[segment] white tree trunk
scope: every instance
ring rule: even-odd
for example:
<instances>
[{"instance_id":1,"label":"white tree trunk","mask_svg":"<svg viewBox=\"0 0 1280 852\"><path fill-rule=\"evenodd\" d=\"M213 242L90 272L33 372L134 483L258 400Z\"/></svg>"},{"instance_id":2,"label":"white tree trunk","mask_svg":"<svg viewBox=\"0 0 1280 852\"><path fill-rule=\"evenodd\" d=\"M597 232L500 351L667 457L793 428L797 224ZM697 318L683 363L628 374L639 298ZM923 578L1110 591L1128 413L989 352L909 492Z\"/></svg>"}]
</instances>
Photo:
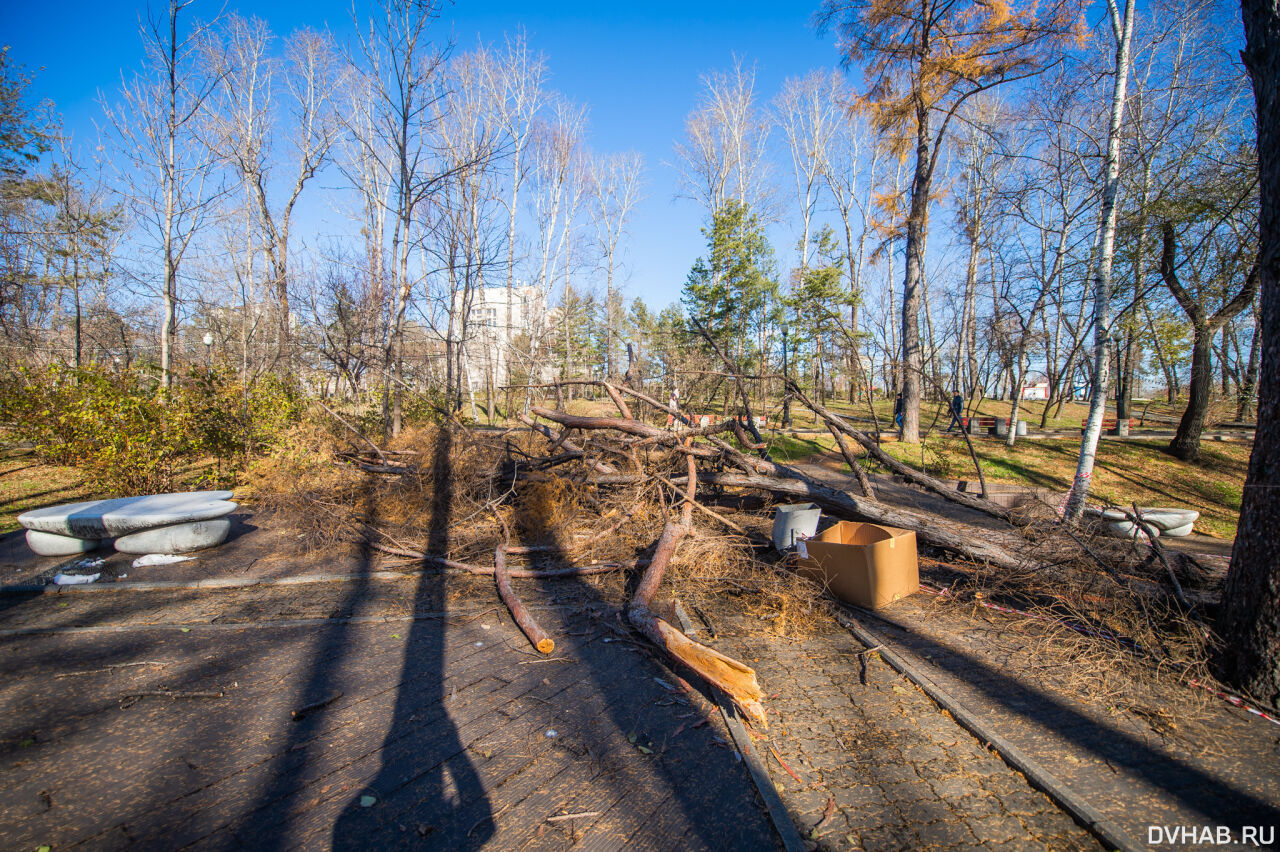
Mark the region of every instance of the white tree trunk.
<instances>
[{"instance_id":1,"label":"white tree trunk","mask_svg":"<svg viewBox=\"0 0 1280 852\"><path fill-rule=\"evenodd\" d=\"M1114 0L1108 0L1107 5L1116 42L1116 66L1105 162L1105 179L1098 236L1098 251L1093 274L1094 300L1094 357L1090 411L1082 442L1077 469L1065 509L1065 520L1075 524L1084 512L1104 416L1109 384L1111 339L1110 322L1111 273L1114 251L1120 164L1120 138L1128 79L1131 63L1130 46L1133 28L1134 0L1125 0L1122 22Z\"/></svg>"}]
</instances>

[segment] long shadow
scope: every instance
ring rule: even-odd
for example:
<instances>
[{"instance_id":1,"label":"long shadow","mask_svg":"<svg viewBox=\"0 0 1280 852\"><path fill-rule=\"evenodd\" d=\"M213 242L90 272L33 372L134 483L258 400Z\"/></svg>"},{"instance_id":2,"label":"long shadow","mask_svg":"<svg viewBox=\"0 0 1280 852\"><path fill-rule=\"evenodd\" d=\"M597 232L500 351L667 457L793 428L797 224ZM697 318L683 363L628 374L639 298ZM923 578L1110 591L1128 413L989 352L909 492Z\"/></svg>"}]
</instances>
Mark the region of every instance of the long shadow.
<instances>
[{"instance_id":1,"label":"long shadow","mask_svg":"<svg viewBox=\"0 0 1280 852\"><path fill-rule=\"evenodd\" d=\"M488 796L448 714L440 713L425 727L422 720L444 703L444 664L447 622L440 620L415 620L410 628L392 721L381 748L381 768L376 778L353 797L333 827L332 844L334 849L404 848L447 845L454 850L478 849L494 834L494 821ZM432 499L427 553L448 553L454 478L451 464L452 436L448 425L442 425L437 431L431 474ZM448 574L427 574L420 577L415 595L415 612L439 612L446 609ZM378 804L394 795L398 807L381 808Z\"/></svg>"},{"instance_id":2,"label":"long shadow","mask_svg":"<svg viewBox=\"0 0 1280 852\"><path fill-rule=\"evenodd\" d=\"M603 722L629 741L657 752L646 764L640 784L625 775L611 779L610 760L605 756L593 786L615 785L617 815L605 813L609 835L637 848L669 848L748 849L775 848L778 843L745 770L731 748L718 745L711 728L680 734L682 713L654 677L669 678L674 665L653 651L650 659L638 659L620 645L596 643L574 649L573 654L587 670L594 691L605 703ZM520 515L519 524L528 542L550 547L545 557L548 568L573 564L555 521L532 512ZM589 610L613 609L618 601L604 599L599 588L580 577L537 580L546 599L571 600ZM595 720L572 717L582 712L577 708L564 708L567 723L585 727ZM625 594L628 600L640 578L639 570L627 576ZM701 689L703 684L685 670L675 671Z\"/></svg>"},{"instance_id":3,"label":"long shadow","mask_svg":"<svg viewBox=\"0 0 1280 852\"><path fill-rule=\"evenodd\" d=\"M924 658L981 693L982 697L1001 710L1048 728L1115 767L1121 767L1162 791L1184 809L1196 814L1207 824L1247 825L1280 823L1280 808L1245 791L1180 757L1157 750L1127 731L1091 717L1047 690L1031 686L1000 671L979 658L951 646L942 645L886 615L878 613L873 617L884 625L916 655ZM1094 797L1108 797L1107 790L1088 790ZM1133 791L1125 787L1123 795L1131 795Z\"/></svg>"},{"instance_id":4,"label":"long shadow","mask_svg":"<svg viewBox=\"0 0 1280 852\"><path fill-rule=\"evenodd\" d=\"M329 707L340 706L340 702L331 702L290 725L282 748L277 751L270 776L255 801L221 838L222 845L269 849L287 846L291 839L293 816L307 793L304 781L307 771L319 761L324 745L320 739ZM333 619L310 650L309 672L293 701L296 708L321 704L331 697L350 688L343 681L343 670L348 664L358 627L341 619ZM337 611L344 615L358 615L362 599L369 588L373 549L362 544L357 561L357 579L347 585ZM376 501L371 477L365 492L366 511L365 524L376 524Z\"/></svg>"}]
</instances>

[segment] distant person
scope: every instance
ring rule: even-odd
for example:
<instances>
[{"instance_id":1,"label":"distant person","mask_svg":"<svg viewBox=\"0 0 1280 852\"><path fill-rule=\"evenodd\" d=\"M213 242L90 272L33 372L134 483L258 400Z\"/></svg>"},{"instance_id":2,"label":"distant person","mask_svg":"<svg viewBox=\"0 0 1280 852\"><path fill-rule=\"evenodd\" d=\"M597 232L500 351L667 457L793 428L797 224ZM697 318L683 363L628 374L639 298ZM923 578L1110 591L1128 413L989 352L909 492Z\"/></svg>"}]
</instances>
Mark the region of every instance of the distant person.
<instances>
[{"instance_id":1,"label":"distant person","mask_svg":"<svg viewBox=\"0 0 1280 852\"><path fill-rule=\"evenodd\" d=\"M677 387L673 387L669 399L668 407L673 411L668 413L667 424L669 430L675 426L676 416L673 412L678 412L679 408L679 393Z\"/></svg>"},{"instance_id":2,"label":"distant person","mask_svg":"<svg viewBox=\"0 0 1280 852\"><path fill-rule=\"evenodd\" d=\"M946 431L951 432L953 428L958 427L963 431L963 423L961 419L964 408L964 402L962 396L957 392L952 398L950 407L951 415L951 421Z\"/></svg>"},{"instance_id":3,"label":"distant person","mask_svg":"<svg viewBox=\"0 0 1280 852\"><path fill-rule=\"evenodd\" d=\"M902 394L899 392L895 398L894 409L894 421L896 426L901 429L903 425L904 405Z\"/></svg>"}]
</instances>

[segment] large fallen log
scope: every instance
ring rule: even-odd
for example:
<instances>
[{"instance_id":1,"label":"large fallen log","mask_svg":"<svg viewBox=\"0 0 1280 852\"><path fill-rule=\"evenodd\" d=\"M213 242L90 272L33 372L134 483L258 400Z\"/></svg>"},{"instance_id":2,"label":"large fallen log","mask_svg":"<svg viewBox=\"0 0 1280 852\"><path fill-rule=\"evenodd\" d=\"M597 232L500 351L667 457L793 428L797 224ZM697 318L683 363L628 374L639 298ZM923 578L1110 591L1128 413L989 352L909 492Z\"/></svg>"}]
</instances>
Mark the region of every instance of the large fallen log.
<instances>
[{"instance_id":1,"label":"large fallen log","mask_svg":"<svg viewBox=\"0 0 1280 852\"><path fill-rule=\"evenodd\" d=\"M579 454L587 465L600 474L609 474L616 473L617 469L606 463L586 458L584 449L564 436L556 437L548 427L535 421L523 413L519 413L516 418L531 429L544 435L547 439L569 451Z\"/></svg>"},{"instance_id":2,"label":"large fallen log","mask_svg":"<svg viewBox=\"0 0 1280 852\"><path fill-rule=\"evenodd\" d=\"M826 425L836 444L847 464L855 475L864 496L870 499L876 499L875 491L866 473L853 455L843 434L829 422Z\"/></svg>"},{"instance_id":3,"label":"large fallen log","mask_svg":"<svg viewBox=\"0 0 1280 852\"><path fill-rule=\"evenodd\" d=\"M641 421L602 417L582 417L542 408L532 408L535 414L573 428L615 430L680 446L690 456L726 459L750 475L765 478L741 487L805 496L833 510L852 517L915 531L920 541L957 553L975 562L986 562L995 566L1016 569L1027 568L1027 562L991 541L947 531L923 516L905 510L893 509L877 501L832 488L790 466L747 455L717 436L715 432L733 428L730 422L683 433L671 433ZM716 449L698 445L683 447L683 438L704 437ZM608 478L620 484L630 480L624 475ZM771 478L788 484L772 487L766 483ZM698 478L702 481L712 482L717 480Z\"/></svg>"},{"instance_id":4,"label":"large fallen log","mask_svg":"<svg viewBox=\"0 0 1280 852\"><path fill-rule=\"evenodd\" d=\"M950 531L921 515L829 487L802 475L794 477L748 473L701 473L698 478L700 482L728 487L746 488L803 498L818 504L834 514L914 531L921 542L953 552L973 561L1013 570L1026 569L1031 563L981 536L965 535Z\"/></svg>"},{"instance_id":5,"label":"large fallen log","mask_svg":"<svg viewBox=\"0 0 1280 852\"><path fill-rule=\"evenodd\" d=\"M678 433L669 431L645 422L633 419L572 415L564 412L533 406L529 410L539 416L570 428L585 430L613 430L647 439L653 443L678 448L683 452L705 458L711 458L719 455L714 450L698 445L689 445L684 442L689 438L707 436L731 430L735 422L731 420L697 429L683 431Z\"/></svg>"},{"instance_id":6,"label":"large fallen log","mask_svg":"<svg viewBox=\"0 0 1280 852\"><path fill-rule=\"evenodd\" d=\"M910 481L950 501L1009 522L1012 516L1009 510L988 500L958 491L941 481L895 459L880 448L871 436L855 428L842 418L807 397L797 384L791 383L790 391L831 427L852 438L864 447L870 456L888 469Z\"/></svg>"},{"instance_id":7,"label":"large fallen log","mask_svg":"<svg viewBox=\"0 0 1280 852\"><path fill-rule=\"evenodd\" d=\"M949 532L927 518L909 511L889 507L877 501L859 497L847 492L830 487L789 466L748 456L720 439L711 436L710 441L720 448L733 463L748 474L741 486L806 497L834 511L847 513L857 518L915 531L920 541L955 552L972 560L1012 569L1027 568L1027 562L990 541Z\"/></svg>"}]
</instances>

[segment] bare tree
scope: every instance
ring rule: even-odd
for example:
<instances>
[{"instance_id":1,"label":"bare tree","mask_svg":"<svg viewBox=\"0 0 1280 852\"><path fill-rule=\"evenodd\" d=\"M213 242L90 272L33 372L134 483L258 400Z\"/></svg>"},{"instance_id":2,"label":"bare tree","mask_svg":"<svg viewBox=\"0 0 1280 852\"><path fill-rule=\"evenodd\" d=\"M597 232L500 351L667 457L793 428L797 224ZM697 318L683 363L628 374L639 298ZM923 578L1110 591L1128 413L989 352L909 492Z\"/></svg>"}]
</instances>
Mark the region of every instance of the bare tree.
<instances>
[{"instance_id":1,"label":"bare tree","mask_svg":"<svg viewBox=\"0 0 1280 852\"><path fill-rule=\"evenodd\" d=\"M619 246L632 208L639 201L644 159L637 152L592 158L590 179L597 241L603 257L606 275L605 315L606 331L605 356L606 362L605 371L608 378L613 381L617 374L615 337L621 325L621 304L615 285Z\"/></svg>"},{"instance_id":2,"label":"bare tree","mask_svg":"<svg viewBox=\"0 0 1280 852\"><path fill-rule=\"evenodd\" d=\"M497 124L495 63L487 51L479 50L457 57L447 68L447 93L437 104L438 113L433 121L440 172L448 176L441 184L431 215L434 221L423 226L432 228L433 248L443 268L446 287L441 299L448 308L445 326L446 384L452 407L460 406L464 378L475 416L473 354L469 350L476 334L471 321L473 301L489 270L498 264L500 240L495 207L499 189L493 168L502 144ZM481 340L481 345L490 368L494 340ZM493 400L490 380L489 402ZM486 336L492 327L485 325Z\"/></svg>"},{"instance_id":3,"label":"bare tree","mask_svg":"<svg viewBox=\"0 0 1280 852\"><path fill-rule=\"evenodd\" d=\"M705 74L702 79L704 90L698 104L686 119L686 140L674 146L681 170L680 178L683 192L704 206L710 215L715 215L731 198L766 218L769 213L771 192L768 181L767 145L769 134L769 121L756 104L754 68L747 69L740 58L735 57L733 71Z\"/></svg>"},{"instance_id":4,"label":"bare tree","mask_svg":"<svg viewBox=\"0 0 1280 852\"><path fill-rule=\"evenodd\" d=\"M363 62L352 66L365 78L364 91L372 97L368 125L354 130L368 130L369 136L356 135L367 156L379 161L379 169L391 176L386 208L392 219L390 271L391 304L383 335L383 416L387 435L398 434L402 427L401 398L405 315L416 279L410 274L410 257L419 237L417 230L420 208L447 176L435 170L428 144L437 101L443 96L440 74L447 52L431 43L428 29L440 12L437 3L414 0L387 0L378 15L361 28L357 46Z\"/></svg>"},{"instance_id":5,"label":"bare tree","mask_svg":"<svg viewBox=\"0 0 1280 852\"><path fill-rule=\"evenodd\" d=\"M905 238L905 267L902 306L903 414L902 439L915 444L919 438L922 358L919 315L933 181L950 121L969 98L1002 84L1036 74L1055 59L1059 47L1074 36L1079 17L1079 2L1065 0L1013 10L1005 4L959 4L946 0L927 0L917 3L893 3L882 0L827 0L818 15L819 25L836 27L845 62L867 59L868 99L881 126L901 129L904 150L914 140L915 157Z\"/></svg>"},{"instance_id":6,"label":"bare tree","mask_svg":"<svg viewBox=\"0 0 1280 852\"><path fill-rule=\"evenodd\" d=\"M225 45L214 56L223 62L218 102L211 112L214 145L234 169L253 208L256 228L261 231L261 249L267 263L268 279L276 301L277 321L277 358L290 370L290 342L289 253L293 213L304 188L326 163L340 130L334 102L341 68L329 35L303 29L286 38L282 64L267 56L273 37L264 21L232 15L224 21ZM273 152L277 126L286 123L285 140L295 165L283 198L276 204L271 199L274 173ZM283 121L274 102L277 80L287 91Z\"/></svg>"},{"instance_id":7,"label":"bare tree","mask_svg":"<svg viewBox=\"0 0 1280 852\"><path fill-rule=\"evenodd\" d=\"M1111 357L1111 276L1114 253L1120 169L1120 145L1127 86L1131 65L1131 48L1135 0L1124 0L1123 12L1117 8L1117 0L1107 0L1108 17L1115 45L1114 78L1104 163L1099 227L1097 235L1097 255L1092 266L1094 344L1091 401L1076 472L1063 515L1069 522L1076 523L1082 515L1089 490L1106 405Z\"/></svg>"},{"instance_id":8,"label":"bare tree","mask_svg":"<svg viewBox=\"0 0 1280 852\"><path fill-rule=\"evenodd\" d=\"M514 337L513 320L516 274L517 224L521 191L529 169L526 154L536 117L545 104L546 61L542 55L531 53L524 32L507 39L505 53L499 58L496 83L501 93L498 104L498 121L506 136L510 154L510 185L505 200L508 217L506 274L507 297L504 324L504 344L510 348ZM509 361L513 353L507 350L503 357Z\"/></svg>"},{"instance_id":9,"label":"bare tree","mask_svg":"<svg viewBox=\"0 0 1280 852\"><path fill-rule=\"evenodd\" d=\"M834 88L838 93L839 79L830 71L813 71L804 77L787 79L773 103L773 121L782 130L792 162L798 208L801 216L802 230L799 246L801 268L808 268L811 222L816 209L832 140L843 123L842 109L836 97L832 97Z\"/></svg>"},{"instance_id":10,"label":"bare tree","mask_svg":"<svg viewBox=\"0 0 1280 852\"><path fill-rule=\"evenodd\" d=\"M851 382L849 390L852 401L855 384L866 384L866 376L861 362L859 310L862 304L866 287L864 279L869 242L873 237L874 198L885 151L884 141L871 126L857 104L855 95L837 72L830 72L824 94L844 118L830 137L825 151L821 152L823 181L841 225L850 296L848 334ZM857 226L857 240L854 244L855 222Z\"/></svg>"},{"instance_id":11,"label":"bare tree","mask_svg":"<svg viewBox=\"0 0 1280 852\"><path fill-rule=\"evenodd\" d=\"M217 159L202 133L202 113L219 80L216 72L201 61L212 24L199 23L183 34L178 20L191 1L170 0L166 17L148 19L142 30L147 67L122 84L118 105L103 104L115 150L123 164L120 173L122 191L135 218L157 242L161 258L161 286L162 316L160 333L162 386L168 388L172 382L173 355L177 331L178 283L181 264L201 224L207 219L225 190L217 181Z\"/></svg>"}]
</instances>

